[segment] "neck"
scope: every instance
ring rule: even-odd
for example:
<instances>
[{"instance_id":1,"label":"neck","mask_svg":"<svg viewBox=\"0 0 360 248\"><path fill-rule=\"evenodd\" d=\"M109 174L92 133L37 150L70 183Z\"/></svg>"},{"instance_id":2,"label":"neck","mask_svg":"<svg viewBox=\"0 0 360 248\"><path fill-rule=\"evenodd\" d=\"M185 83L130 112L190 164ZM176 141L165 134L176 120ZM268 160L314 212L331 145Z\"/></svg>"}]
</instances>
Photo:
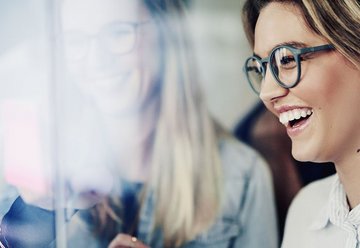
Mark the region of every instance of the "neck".
<instances>
[{"instance_id":1,"label":"neck","mask_svg":"<svg viewBox=\"0 0 360 248\"><path fill-rule=\"evenodd\" d=\"M340 180L344 187L347 197L350 209L352 209L360 204L360 179L359 181L360 175L360 153L356 149L349 157L346 161L335 162L335 166Z\"/></svg>"},{"instance_id":2,"label":"neck","mask_svg":"<svg viewBox=\"0 0 360 248\"><path fill-rule=\"evenodd\" d=\"M154 128L154 123L150 120L144 120L143 116L135 115L129 118L115 119L117 118L104 119L104 126L110 150L115 159L115 163L117 166L119 175L124 178L130 181L145 182L147 178L149 167L149 162L145 153L148 150L146 144Z\"/></svg>"}]
</instances>

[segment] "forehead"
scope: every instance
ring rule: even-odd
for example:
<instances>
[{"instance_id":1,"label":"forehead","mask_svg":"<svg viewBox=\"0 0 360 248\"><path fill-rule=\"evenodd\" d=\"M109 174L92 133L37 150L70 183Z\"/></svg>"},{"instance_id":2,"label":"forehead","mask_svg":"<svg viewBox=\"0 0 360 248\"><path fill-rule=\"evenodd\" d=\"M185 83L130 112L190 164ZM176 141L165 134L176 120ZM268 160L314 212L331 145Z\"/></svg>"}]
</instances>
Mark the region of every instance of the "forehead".
<instances>
[{"instance_id":1,"label":"forehead","mask_svg":"<svg viewBox=\"0 0 360 248\"><path fill-rule=\"evenodd\" d=\"M303 43L310 46L323 44L323 40L311 30L309 28L306 24L301 11L299 7L288 3L272 2L262 9L255 27L255 37L254 52L262 56L267 56L270 51L277 45L285 43Z\"/></svg>"},{"instance_id":2,"label":"forehead","mask_svg":"<svg viewBox=\"0 0 360 248\"><path fill-rule=\"evenodd\" d=\"M93 30L98 30L104 25L115 21L136 22L145 14L143 8L141 0L63 0L62 5L61 16L64 29L80 29L91 32Z\"/></svg>"}]
</instances>

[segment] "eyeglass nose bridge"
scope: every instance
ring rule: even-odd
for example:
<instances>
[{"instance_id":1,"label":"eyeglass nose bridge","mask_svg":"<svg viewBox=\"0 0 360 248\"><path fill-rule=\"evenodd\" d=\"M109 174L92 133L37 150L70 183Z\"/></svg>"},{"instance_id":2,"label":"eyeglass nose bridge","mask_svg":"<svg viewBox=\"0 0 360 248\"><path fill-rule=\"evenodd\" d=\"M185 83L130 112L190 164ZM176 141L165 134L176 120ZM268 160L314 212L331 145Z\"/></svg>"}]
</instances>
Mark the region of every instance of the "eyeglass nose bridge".
<instances>
[{"instance_id":1,"label":"eyeglass nose bridge","mask_svg":"<svg viewBox=\"0 0 360 248\"><path fill-rule=\"evenodd\" d=\"M265 58L260 60L261 67L261 71L263 78L264 81L266 75L267 69L267 67L269 63L270 57Z\"/></svg>"},{"instance_id":2,"label":"eyeglass nose bridge","mask_svg":"<svg viewBox=\"0 0 360 248\"><path fill-rule=\"evenodd\" d=\"M275 71L274 67L271 66L271 62L270 62L275 54L273 51L270 56L262 59L260 60L263 79L264 81L265 79L267 69L268 65L271 73L271 75L277 84L281 87L285 89L288 89L294 87L299 82L301 73L301 69L298 65L297 68L298 68L297 75L298 75L297 78L293 84L287 85L280 81ZM298 55L294 53L295 55L295 59L297 64L299 64L299 57Z\"/></svg>"},{"instance_id":3,"label":"eyeglass nose bridge","mask_svg":"<svg viewBox=\"0 0 360 248\"><path fill-rule=\"evenodd\" d=\"M266 77L267 67L269 67L270 73L271 78L276 82L274 83L282 88L286 89L291 88L284 84L285 83L280 82L276 75L275 76L276 72L275 73L274 68L271 67L271 60L274 55L273 53L268 57L264 58L260 60L261 67L263 79L263 84ZM293 87L292 85L291 87Z\"/></svg>"}]
</instances>

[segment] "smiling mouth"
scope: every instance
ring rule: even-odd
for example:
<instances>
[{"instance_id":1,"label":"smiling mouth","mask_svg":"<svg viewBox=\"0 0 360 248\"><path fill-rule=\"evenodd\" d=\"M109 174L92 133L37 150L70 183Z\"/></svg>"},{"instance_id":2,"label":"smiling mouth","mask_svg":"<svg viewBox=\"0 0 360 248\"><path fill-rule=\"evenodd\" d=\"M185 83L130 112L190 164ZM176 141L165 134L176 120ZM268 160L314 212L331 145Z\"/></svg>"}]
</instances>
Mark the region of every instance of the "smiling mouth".
<instances>
[{"instance_id":1,"label":"smiling mouth","mask_svg":"<svg viewBox=\"0 0 360 248\"><path fill-rule=\"evenodd\" d=\"M298 109L294 109L284 112L280 113L279 117L279 121L284 125L287 127L289 127L294 128L299 126L304 122L313 114L313 110L309 108L296 108Z\"/></svg>"}]
</instances>

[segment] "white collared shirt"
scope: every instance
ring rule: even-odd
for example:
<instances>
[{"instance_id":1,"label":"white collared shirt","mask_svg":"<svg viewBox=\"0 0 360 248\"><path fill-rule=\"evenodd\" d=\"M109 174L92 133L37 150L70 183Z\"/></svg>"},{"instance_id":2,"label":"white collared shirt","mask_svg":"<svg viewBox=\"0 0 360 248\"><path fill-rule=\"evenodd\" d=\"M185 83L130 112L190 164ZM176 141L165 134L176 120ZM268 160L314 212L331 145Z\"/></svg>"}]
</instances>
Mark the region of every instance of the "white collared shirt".
<instances>
[{"instance_id":1,"label":"white collared shirt","mask_svg":"<svg viewBox=\"0 0 360 248\"><path fill-rule=\"evenodd\" d=\"M327 178L315 182L303 188L293 201L289 210L286 223L282 248L359 248L360 246L360 204L349 212L349 207L347 201L345 192L341 183L337 175L334 175Z\"/></svg>"}]
</instances>

